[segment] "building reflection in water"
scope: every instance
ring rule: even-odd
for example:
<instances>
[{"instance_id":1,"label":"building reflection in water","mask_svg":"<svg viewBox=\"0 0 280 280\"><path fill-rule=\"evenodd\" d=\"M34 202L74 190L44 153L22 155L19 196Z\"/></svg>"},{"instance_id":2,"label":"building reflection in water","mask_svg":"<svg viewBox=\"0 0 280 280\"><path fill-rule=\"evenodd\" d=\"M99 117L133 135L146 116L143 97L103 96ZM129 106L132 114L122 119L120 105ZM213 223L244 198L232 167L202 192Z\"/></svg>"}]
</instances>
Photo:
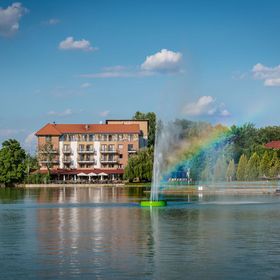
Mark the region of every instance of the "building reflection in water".
<instances>
[{"instance_id":1,"label":"building reflection in water","mask_svg":"<svg viewBox=\"0 0 280 280\"><path fill-rule=\"evenodd\" d=\"M138 277L141 270L144 276L151 268L147 267L147 258L152 259L153 255L148 253L151 249L148 248L153 246L153 237L150 236L151 230L151 225L149 213L131 203L130 196L126 195L125 191L121 189L87 188L81 189L77 188L71 189L64 188L53 190L51 196L42 190L37 201L44 202L51 202L51 207L40 207L37 212L38 224L37 232L39 241L39 250L41 254L40 260L44 269L41 274L48 274L48 276L63 275L67 277L73 275L88 274L93 274L97 278L106 275L128 275L132 277L137 270ZM117 205L113 202L122 202ZM52 270L47 269L51 266Z\"/></svg>"}]
</instances>

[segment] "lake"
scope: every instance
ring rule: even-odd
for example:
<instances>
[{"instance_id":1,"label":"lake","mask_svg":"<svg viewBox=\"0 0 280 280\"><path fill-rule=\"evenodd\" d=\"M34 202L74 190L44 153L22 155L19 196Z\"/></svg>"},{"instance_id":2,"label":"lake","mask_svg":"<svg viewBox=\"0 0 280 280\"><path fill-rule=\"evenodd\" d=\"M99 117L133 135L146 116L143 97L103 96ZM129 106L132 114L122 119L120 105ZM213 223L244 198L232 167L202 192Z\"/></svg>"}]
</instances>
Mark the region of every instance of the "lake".
<instances>
[{"instance_id":1,"label":"lake","mask_svg":"<svg viewBox=\"0 0 280 280\"><path fill-rule=\"evenodd\" d=\"M192 196L169 196L168 206L163 208L140 208L138 204L141 199L146 198L145 188L65 188L22 189L0 189L0 255L1 279L146 279L280 279L280 196L270 195Z\"/></svg>"}]
</instances>

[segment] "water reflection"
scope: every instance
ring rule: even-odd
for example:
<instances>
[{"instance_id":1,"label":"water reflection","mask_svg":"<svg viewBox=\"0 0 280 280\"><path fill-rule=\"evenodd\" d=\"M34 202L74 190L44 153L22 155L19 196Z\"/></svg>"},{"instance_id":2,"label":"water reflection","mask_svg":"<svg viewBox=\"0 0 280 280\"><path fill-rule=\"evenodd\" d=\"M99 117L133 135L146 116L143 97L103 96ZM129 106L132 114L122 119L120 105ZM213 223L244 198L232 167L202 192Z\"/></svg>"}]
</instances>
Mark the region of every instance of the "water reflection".
<instances>
[{"instance_id":1,"label":"water reflection","mask_svg":"<svg viewBox=\"0 0 280 280\"><path fill-rule=\"evenodd\" d=\"M44 267L52 266L51 272L46 270L42 274L46 273L50 276L61 275L68 277L72 275L77 275L89 273L93 271L96 277L104 277L104 273L109 276L126 274L129 270L134 275L135 271L139 271L139 267L144 267L145 263L139 263L139 252L137 248L140 246L145 252L147 247L145 235L141 234L146 227L148 216L139 208L126 206L117 208L107 207L60 207L51 209L39 208L37 212L38 214L38 235L40 239L39 246L39 251L47 253L40 260ZM110 201L126 203L130 202L130 197L124 195L123 190L101 189L74 189L70 191L66 188L59 190L52 190L52 200L47 191L43 190L38 197L38 201L42 203L49 202L69 203L71 205L80 202L93 202L98 203Z\"/></svg>"},{"instance_id":2,"label":"water reflection","mask_svg":"<svg viewBox=\"0 0 280 280\"><path fill-rule=\"evenodd\" d=\"M2 279L19 279L23 278L38 279L66 279L71 278L96 279L254 279L275 278L279 277L278 266L280 259L279 223L280 215L278 198L269 196L229 198L205 197L183 197L184 201L170 202L168 208L139 208L135 202L146 196L144 189L98 188L62 188L56 189L25 190L17 196L10 191L4 195L0 192L0 200L5 202L0 205L0 264L3 270ZM15 262L20 270L14 269Z\"/></svg>"}]
</instances>

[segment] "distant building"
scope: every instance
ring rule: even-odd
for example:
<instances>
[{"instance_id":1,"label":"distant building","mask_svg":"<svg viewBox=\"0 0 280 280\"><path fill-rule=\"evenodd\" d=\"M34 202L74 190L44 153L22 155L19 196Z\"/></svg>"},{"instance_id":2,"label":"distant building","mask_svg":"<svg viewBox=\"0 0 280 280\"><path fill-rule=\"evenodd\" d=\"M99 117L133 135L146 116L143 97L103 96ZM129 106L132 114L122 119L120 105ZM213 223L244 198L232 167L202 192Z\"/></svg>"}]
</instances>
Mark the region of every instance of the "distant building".
<instances>
[{"instance_id":1,"label":"distant building","mask_svg":"<svg viewBox=\"0 0 280 280\"><path fill-rule=\"evenodd\" d=\"M264 145L266 148L274 149L278 149L276 150L280 149L280 141L272 141Z\"/></svg>"},{"instance_id":2,"label":"distant building","mask_svg":"<svg viewBox=\"0 0 280 280\"><path fill-rule=\"evenodd\" d=\"M148 133L148 121L128 120L107 120L105 124L63 124L49 123L35 133L38 139L38 147L40 171L42 173L47 172L48 158L43 148L47 143L51 143L53 148L51 152L53 155L51 159L51 173L61 179L67 179L76 180L78 175L82 173L87 174L107 174L110 179L121 178L130 156L136 153L141 148L145 147L147 143Z\"/></svg>"}]
</instances>

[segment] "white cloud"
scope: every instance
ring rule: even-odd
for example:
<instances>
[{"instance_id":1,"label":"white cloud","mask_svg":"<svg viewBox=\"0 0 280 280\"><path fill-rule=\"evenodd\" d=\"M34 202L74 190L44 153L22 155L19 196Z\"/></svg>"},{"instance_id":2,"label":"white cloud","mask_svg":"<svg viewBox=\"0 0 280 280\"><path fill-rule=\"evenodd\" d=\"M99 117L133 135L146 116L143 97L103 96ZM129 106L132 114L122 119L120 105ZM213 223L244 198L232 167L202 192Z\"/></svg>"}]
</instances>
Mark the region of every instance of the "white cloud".
<instances>
[{"instance_id":1,"label":"white cloud","mask_svg":"<svg viewBox=\"0 0 280 280\"><path fill-rule=\"evenodd\" d=\"M217 103L217 101L211 96L200 96L197 101L185 105L183 109L183 113L188 116L206 116L221 117L225 117L230 116L230 113L227 109L223 108L226 106L222 103Z\"/></svg>"},{"instance_id":2,"label":"white cloud","mask_svg":"<svg viewBox=\"0 0 280 280\"><path fill-rule=\"evenodd\" d=\"M91 87L91 83L86 82L86 83L81 84L80 87L83 88L87 88Z\"/></svg>"},{"instance_id":3,"label":"white cloud","mask_svg":"<svg viewBox=\"0 0 280 280\"><path fill-rule=\"evenodd\" d=\"M179 72L181 67L182 58L182 54L179 52L174 52L166 49L162 49L161 51L154 54L150 56L147 56L145 62L141 65L141 69L145 71L170 73L175 72Z\"/></svg>"},{"instance_id":4,"label":"white cloud","mask_svg":"<svg viewBox=\"0 0 280 280\"><path fill-rule=\"evenodd\" d=\"M76 50L89 51L93 51L97 49L95 48L93 48L88 40L83 39L81 40L77 40L75 41L73 37L67 37L67 38L59 43L59 49L64 50Z\"/></svg>"},{"instance_id":5,"label":"white cloud","mask_svg":"<svg viewBox=\"0 0 280 280\"><path fill-rule=\"evenodd\" d=\"M19 22L22 16L26 14L29 10L24 7L23 7L21 3L17 2L15 2L9 6L5 9L1 7L0 8L0 35L5 36L10 36L16 33L19 29Z\"/></svg>"},{"instance_id":6,"label":"white cloud","mask_svg":"<svg viewBox=\"0 0 280 280\"><path fill-rule=\"evenodd\" d=\"M107 117L109 115L110 111L109 110L105 110L105 111L99 113L100 116L103 117Z\"/></svg>"},{"instance_id":7,"label":"white cloud","mask_svg":"<svg viewBox=\"0 0 280 280\"><path fill-rule=\"evenodd\" d=\"M175 52L163 49L161 51L153 55L146 57L146 59L142 65L139 65L133 68L120 65L109 67L103 68L101 72L89 74L83 74L79 76L89 78L119 78L140 77L144 77L151 76L159 74L163 74L178 73L182 72L181 66L182 58L182 54L178 52Z\"/></svg>"},{"instance_id":8,"label":"white cloud","mask_svg":"<svg viewBox=\"0 0 280 280\"><path fill-rule=\"evenodd\" d=\"M263 80L265 86L280 86L280 65L273 67L268 67L260 63L255 64L252 69L253 75L253 77L258 80Z\"/></svg>"},{"instance_id":9,"label":"white cloud","mask_svg":"<svg viewBox=\"0 0 280 280\"><path fill-rule=\"evenodd\" d=\"M68 116L73 114L73 111L71 109L67 109L61 112L59 112L53 111L54 110L48 112L48 115L52 116L63 117Z\"/></svg>"},{"instance_id":10,"label":"white cloud","mask_svg":"<svg viewBox=\"0 0 280 280\"><path fill-rule=\"evenodd\" d=\"M56 18L52 18L50 19L49 19L43 22L43 24L48 25L56 25L60 23L60 19Z\"/></svg>"}]
</instances>

